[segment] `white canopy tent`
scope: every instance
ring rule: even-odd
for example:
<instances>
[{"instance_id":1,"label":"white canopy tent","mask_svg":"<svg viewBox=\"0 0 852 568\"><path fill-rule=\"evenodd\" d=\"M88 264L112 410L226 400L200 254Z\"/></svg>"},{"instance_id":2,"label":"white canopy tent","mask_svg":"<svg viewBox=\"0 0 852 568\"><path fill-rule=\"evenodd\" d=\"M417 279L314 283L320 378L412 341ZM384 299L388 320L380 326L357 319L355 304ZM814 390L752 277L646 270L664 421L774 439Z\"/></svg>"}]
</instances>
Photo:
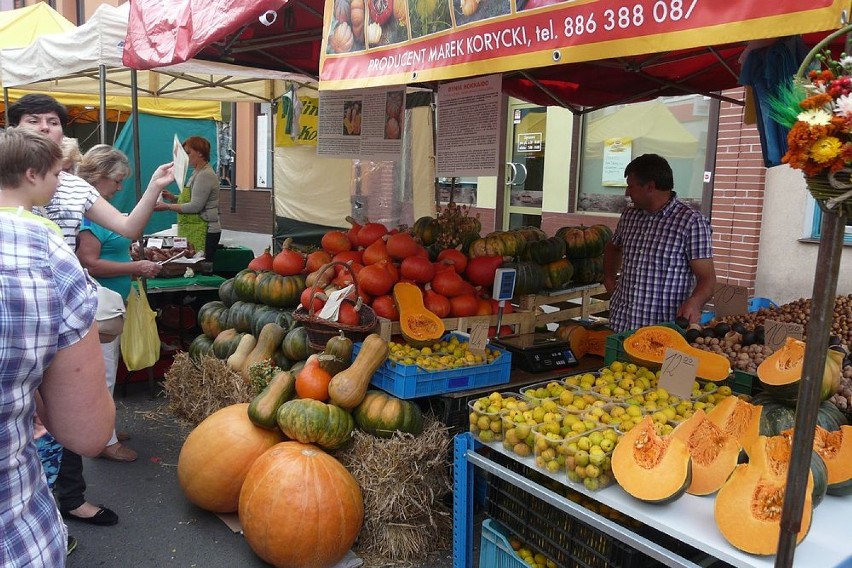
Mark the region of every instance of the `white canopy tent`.
<instances>
[{"instance_id":1,"label":"white canopy tent","mask_svg":"<svg viewBox=\"0 0 852 568\"><path fill-rule=\"evenodd\" d=\"M133 100L134 118L138 107L137 96L149 99L217 100L227 102L272 102L284 91L284 82L293 82L301 86L316 88L316 79L299 74L245 67L216 62L194 60L150 71L136 71L123 66L122 53L128 25L129 2L118 7L102 4L85 24L64 33L41 37L25 48L0 49L0 71L5 94L7 88L57 94L98 94L100 98L102 142L105 136L106 96L130 96ZM304 192L297 186L288 190L280 185L287 179L273 176L273 191L276 203L292 201L295 210L313 197L310 192ZM337 202L349 203L349 180L334 175L321 178L323 193ZM323 160L315 169L328 169L333 161L351 164L350 160L331 160L314 155L306 156L303 151L302 160ZM134 153L138 158L138 122L134 122ZM325 221L330 225L340 224L336 217ZM281 169L277 163L274 171L279 174ZM235 193L232 192L232 208L235 203ZM138 186L141 176L134 176ZM339 171L343 163L332 169Z\"/></svg>"}]
</instances>

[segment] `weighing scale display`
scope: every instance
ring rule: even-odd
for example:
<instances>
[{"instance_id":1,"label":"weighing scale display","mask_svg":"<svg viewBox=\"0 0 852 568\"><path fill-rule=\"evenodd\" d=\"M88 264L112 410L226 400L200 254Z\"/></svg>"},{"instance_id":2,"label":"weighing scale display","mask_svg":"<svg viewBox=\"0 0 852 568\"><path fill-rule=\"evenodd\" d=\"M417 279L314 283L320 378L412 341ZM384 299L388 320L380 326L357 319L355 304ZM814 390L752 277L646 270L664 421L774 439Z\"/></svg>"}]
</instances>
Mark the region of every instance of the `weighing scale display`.
<instances>
[{"instance_id":1,"label":"weighing scale display","mask_svg":"<svg viewBox=\"0 0 852 568\"><path fill-rule=\"evenodd\" d=\"M535 373L570 367L578 365L578 361L567 343L550 334L539 334L533 333L495 339L494 342L504 347L512 353L512 364L526 371Z\"/></svg>"},{"instance_id":2,"label":"weighing scale display","mask_svg":"<svg viewBox=\"0 0 852 568\"><path fill-rule=\"evenodd\" d=\"M500 268L496 270L494 284L492 292L492 298L498 301L504 301L511 300L514 294L514 290L516 281L516 269L512 268Z\"/></svg>"}]
</instances>

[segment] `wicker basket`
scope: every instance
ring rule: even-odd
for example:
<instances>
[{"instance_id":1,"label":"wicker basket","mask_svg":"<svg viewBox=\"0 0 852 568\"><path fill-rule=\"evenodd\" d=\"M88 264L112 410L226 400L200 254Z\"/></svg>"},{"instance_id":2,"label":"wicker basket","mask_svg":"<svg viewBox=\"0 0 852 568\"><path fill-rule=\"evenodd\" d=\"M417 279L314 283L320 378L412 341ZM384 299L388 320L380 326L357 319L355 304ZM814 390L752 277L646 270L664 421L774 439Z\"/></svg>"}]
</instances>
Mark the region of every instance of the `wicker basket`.
<instances>
[{"instance_id":1,"label":"wicker basket","mask_svg":"<svg viewBox=\"0 0 852 568\"><path fill-rule=\"evenodd\" d=\"M837 172L805 177L807 189L823 210L843 211L848 216L852 216L852 169L844 168ZM847 25L830 34L813 47L803 60L796 74L796 81L803 84L807 82L809 69L816 56L832 42L840 36L852 33L852 25Z\"/></svg>"},{"instance_id":2,"label":"wicker basket","mask_svg":"<svg viewBox=\"0 0 852 568\"><path fill-rule=\"evenodd\" d=\"M356 303L360 316L360 323L356 326L317 317L314 313L314 304L313 300L319 290L316 286L311 298L309 310L300 305L293 311L293 317L306 328L310 347L319 351L324 349L328 340L339 335L341 330L348 339L354 342L362 341L376 328L378 321L376 314L370 306L364 305L359 295ZM359 292L356 276L347 263L339 262L328 263L319 275L320 279L325 271L337 266L345 268L351 275L356 294Z\"/></svg>"}]
</instances>

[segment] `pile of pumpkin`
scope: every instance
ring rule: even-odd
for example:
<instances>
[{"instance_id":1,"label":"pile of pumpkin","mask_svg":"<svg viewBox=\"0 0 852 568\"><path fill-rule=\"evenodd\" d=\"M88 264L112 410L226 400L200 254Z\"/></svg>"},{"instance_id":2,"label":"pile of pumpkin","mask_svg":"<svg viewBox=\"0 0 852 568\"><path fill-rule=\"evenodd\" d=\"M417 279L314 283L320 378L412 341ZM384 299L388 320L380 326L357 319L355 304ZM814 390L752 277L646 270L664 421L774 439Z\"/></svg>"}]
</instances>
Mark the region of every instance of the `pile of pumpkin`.
<instances>
[{"instance_id":1,"label":"pile of pumpkin","mask_svg":"<svg viewBox=\"0 0 852 568\"><path fill-rule=\"evenodd\" d=\"M697 495L716 494L714 517L720 532L734 547L753 554L775 555L780 531L780 516L791 452L796 400L803 367L804 343L789 339L787 344L770 356L757 370L762 392L749 402L737 397L728 397L707 414L700 410L665 437L658 433L650 416L625 434L613 453L612 468L615 478L625 491L640 500L657 503L671 502L686 493ZM801 527L796 542L803 540L809 529L814 509L826 495L846 495L852 493L852 429L843 413L827 401L839 383L840 366L837 357L830 353L827 358L810 466ZM719 372L726 364L726 358L689 347L679 333L669 328L653 326L639 329L624 341L625 351L635 360L648 363L649 359L661 362L657 352L668 347L686 351L700 358L699 376Z\"/></svg>"},{"instance_id":2,"label":"pile of pumpkin","mask_svg":"<svg viewBox=\"0 0 852 568\"><path fill-rule=\"evenodd\" d=\"M373 373L388 357L388 345L377 334L368 335L352 362L353 342L342 336L331 339L323 352L312 354L298 371L278 369L267 360L250 365L248 372L253 378L266 369L267 385L250 403L233 405L215 412L199 424L185 440L178 462L178 480L187 498L201 508L218 513L238 511L246 540L259 557L276 566L331 566L340 561L353 544L363 524L364 504L360 489L354 478L329 452L346 446L356 427L375 436L390 437L397 431L418 435L424 428L419 406L378 391L367 391ZM263 339L281 327L275 322L266 324L259 335Z\"/></svg>"}]
</instances>

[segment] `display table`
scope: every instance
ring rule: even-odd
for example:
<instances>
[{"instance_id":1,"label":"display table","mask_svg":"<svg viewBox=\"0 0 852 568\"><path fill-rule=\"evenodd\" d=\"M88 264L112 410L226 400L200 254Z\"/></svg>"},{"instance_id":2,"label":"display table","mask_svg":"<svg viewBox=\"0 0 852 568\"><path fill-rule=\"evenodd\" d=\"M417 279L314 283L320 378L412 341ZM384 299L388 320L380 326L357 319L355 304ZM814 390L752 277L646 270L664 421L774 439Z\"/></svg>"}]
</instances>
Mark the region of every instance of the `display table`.
<instances>
[{"instance_id":1,"label":"display table","mask_svg":"<svg viewBox=\"0 0 852 568\"><path fill-rule=\"evenodd\" d=\"M203 290L217 290L226 279L223 277L215 275L205 275L199 274L192 277L186 278L181 277L177 278L154 278L145 280L145 288L148 294L171 292L198 291Z\"/></svg>"},{"instance_id":2,"label":"display table","mask_svg":"<svg viewBox=\"0 0 852 568\"><path fill-rule=\"evenodd\" d=\"M542 500L575 518L640 551L667 566L699 566L692 561L664 548L627 528L589 510L496 463L475 450L484 446L468 433L456 435L454 442L454 468L453 555L455 568L472 566L474 468L480 468L520 488L533 498ZM579 484L568 483L564 474L541 473L648 526L660 531L709 555L737 567L773 567L775 556L756 556L744 553L728 544L716 527L713 510L715 500L713 495L701 497L686 494L674 502L662 505L644 503L628 495L617 484L594 492ZM795 551L795 565L825 568L851 564L852 554L847 520L852 514L852 499L827 495L814 513L810 533ZM535 468L533 457L521 458L504 450L500 441L484 445L530 468Z\"/></svg>"}]
</instances>

